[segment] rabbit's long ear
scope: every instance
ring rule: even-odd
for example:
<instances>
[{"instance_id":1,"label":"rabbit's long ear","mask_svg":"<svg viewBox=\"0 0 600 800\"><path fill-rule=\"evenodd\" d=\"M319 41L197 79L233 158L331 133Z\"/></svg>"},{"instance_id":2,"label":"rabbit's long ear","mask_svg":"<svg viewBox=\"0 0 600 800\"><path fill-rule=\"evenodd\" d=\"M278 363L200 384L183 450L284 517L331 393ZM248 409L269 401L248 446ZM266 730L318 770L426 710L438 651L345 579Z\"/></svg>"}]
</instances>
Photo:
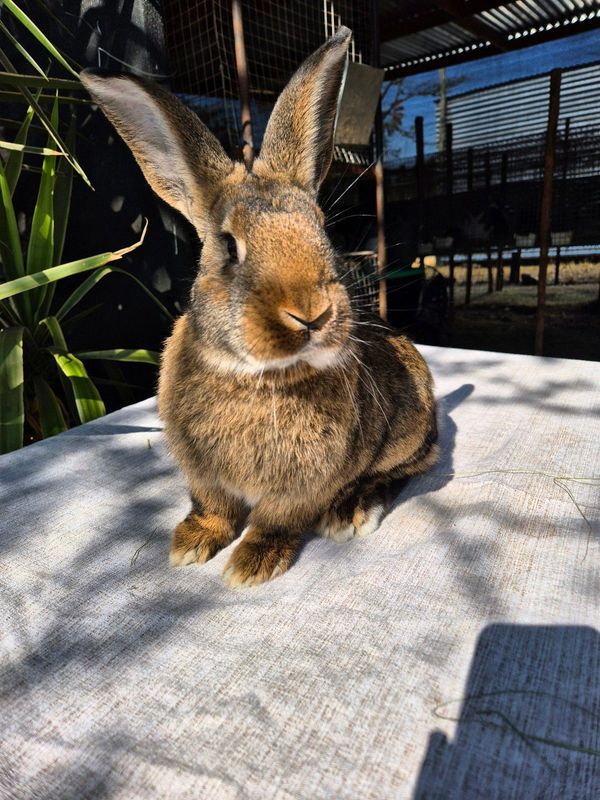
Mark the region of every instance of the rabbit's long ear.
<instances>
[{"instance_id":1,"label":"rabbit's long ear","mask_svg":"<svg viewBox=\"0 0 600 800\"><path fill-rule=\"evenodd\" d=\"M340 27L336 33L307 59L293 76L276 103L265 132L259 158L255 163L254 172L260 174L264 167L273 172L282 174L308 191L315 194L326 175L332 160L334 128L338 97L345 67L346 54L352 31L345 27Z\"/></svg>"},{"instance_id":2,"label":"rabbit's long ear","mask_svg":"<svg viewBox=\"0 0 600 800\"><path fill-rule=\"evenodd\" d=\"M195 114L170 93L154 83L131 76L108 75L86 70L79 75L84 85L131 150L145 177L156 194L179 211L194 224L202 237L209 210L216 196L221 182L233 170L233 162L229 159L218 141Z\"/></svg>"}]
</instances>

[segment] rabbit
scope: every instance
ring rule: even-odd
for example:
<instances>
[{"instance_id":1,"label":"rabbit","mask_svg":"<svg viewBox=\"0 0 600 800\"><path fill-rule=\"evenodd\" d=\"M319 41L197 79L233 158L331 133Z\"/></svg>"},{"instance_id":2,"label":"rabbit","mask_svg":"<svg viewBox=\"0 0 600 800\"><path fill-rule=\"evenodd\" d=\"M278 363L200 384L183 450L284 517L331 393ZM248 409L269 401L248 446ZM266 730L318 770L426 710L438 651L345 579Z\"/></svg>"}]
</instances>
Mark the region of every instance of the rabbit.
<instances>
[{"instance_id":1,"label":"rabbit","mask_svg":"<svg viewBox=\"0 0 600 800\"><path fill-rule=\"evenodd\" d=\"M138 77L82 72L81 80L131 150L152 189L193 224L204 244L187 311L176 322L162 354L158 392L159 411L170 451L186 477L191 495L191 511L175 528L170 551L172 566L204 563L230 544L245 523L242 536L226 562L223 577L230 587L257 585L284 573L292 564L305 534L312 531L341 542L373 532L385 512L388 489L392 481L424 472L435 463L438 449L433 381L426 363L411 342L376 318L362 314L343 266L328 239L317 195L332 160L336 111L351 31L343 26L302 64L276 101L260 150L251 168L232 161L203 123L168 91Z\"/></svg>"}]
</instances>

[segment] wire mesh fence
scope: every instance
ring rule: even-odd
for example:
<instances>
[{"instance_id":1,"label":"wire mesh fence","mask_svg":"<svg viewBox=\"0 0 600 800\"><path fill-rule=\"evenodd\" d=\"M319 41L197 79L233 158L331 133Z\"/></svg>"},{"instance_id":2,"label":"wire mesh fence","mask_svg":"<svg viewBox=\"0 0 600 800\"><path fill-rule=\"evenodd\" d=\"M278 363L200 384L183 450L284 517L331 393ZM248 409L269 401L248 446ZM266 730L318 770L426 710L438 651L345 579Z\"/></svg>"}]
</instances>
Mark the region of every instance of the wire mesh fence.
<instances>
[{"instance_id":1,"label":"wire mesh fence","mask_svg":"<svg viewBox=\"0 0 600 800\"><path fill-rule=\"evenodd\" d=\"M372 64L375 57L373 46L373 0L292 0L283 4L277 0L243 3L243 27L250 87L253 144L259 150L270 113L279 94L302 61L343 24L353 31L348 58L359 63ZM166 41L172 68L171 87L208 125L231 155L241 158L242 136L231 0L162 0ZM364 194L374 194L368 174L373 162L372 146L365 147L336 145L334 149L334 163L322 192L330 235L347 222L352 209L364 205ZM367 256L344 256L353 281L359 287L364 305L375 310L378 302L376 258L370 251ZM356 235L339 236L343 250L354 247L369 237L361 228ZM370 216L363 212L361 220Z\"/></svg>"},{"instance_id":2,"label":"wire mesh fence","mask_svg":"<svg viewBox=\"0 0 600 800\"><path fill-rule=\"evenodd\" d=\"M433 243L435 250L478 247L484 245L530 247L537 245L544 166L545 135L539 135L502 140L493 144L439 152L426 157L420 180L415 159L406 159L387 173L387 196L389 202L412 207L413 217L421 197L421 205L413 232L415 238ZM600 245L600 135L595 128L563 126L558 133L555 156L552 219L553 244L574 245Z\"/></svg>"}]
</instances>

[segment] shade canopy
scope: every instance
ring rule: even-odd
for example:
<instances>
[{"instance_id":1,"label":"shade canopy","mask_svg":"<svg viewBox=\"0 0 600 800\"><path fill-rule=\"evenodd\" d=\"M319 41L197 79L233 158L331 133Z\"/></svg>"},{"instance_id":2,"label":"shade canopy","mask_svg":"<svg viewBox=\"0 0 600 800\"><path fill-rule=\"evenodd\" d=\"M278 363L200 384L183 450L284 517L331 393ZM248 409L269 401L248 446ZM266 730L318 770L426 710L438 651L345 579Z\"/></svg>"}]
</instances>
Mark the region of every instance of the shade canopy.
<instances>
[{"instance_id":1,"label":"shade canopy","mask_svg":"<svg viewBox=\"0 0 600 800\"><path fill-rule=\"evenodd\" d=\"M494 0L438 0L434 3L423 0L380 0L381 64L386 70L387 79L404 76L522 48L600 27L600 0L514 0L510 2Z\"/></svg>"}]
</instances>

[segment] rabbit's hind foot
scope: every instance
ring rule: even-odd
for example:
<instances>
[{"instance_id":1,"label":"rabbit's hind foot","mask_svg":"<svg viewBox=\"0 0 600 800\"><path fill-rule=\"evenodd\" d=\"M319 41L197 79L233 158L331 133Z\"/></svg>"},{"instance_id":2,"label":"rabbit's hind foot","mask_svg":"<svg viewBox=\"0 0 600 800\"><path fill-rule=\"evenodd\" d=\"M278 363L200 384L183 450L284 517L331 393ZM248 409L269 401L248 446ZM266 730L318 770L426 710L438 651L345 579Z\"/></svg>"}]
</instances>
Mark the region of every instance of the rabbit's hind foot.
<instances>
[{"instance_id":1,"label":"rabbit's hind foot","mask_svg":"<svg viewBox=\"0 0 600 800\"><path fill-rule=\"evenodd\" d=\"M379 525L386 511L386 505L382 491L375 488L368 491L356 491L336 502L322 517L317 527L317 533L326 538L330 538L339 543L345 542L356 537L364 537L370 535Z\"/></svg>"}]
</instances>

